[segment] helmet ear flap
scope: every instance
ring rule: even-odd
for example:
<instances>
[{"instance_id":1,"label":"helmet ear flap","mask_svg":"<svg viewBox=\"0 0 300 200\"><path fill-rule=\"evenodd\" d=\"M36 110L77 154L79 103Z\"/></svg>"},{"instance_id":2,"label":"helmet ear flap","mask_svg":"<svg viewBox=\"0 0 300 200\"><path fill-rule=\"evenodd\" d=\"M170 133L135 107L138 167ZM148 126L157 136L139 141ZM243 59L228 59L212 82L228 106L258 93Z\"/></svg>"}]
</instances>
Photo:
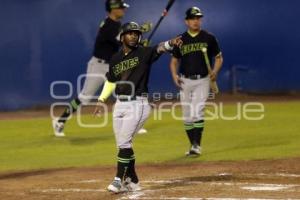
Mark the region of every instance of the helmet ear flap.
<instances>
[{"instance_id":1,"label":"helmet ear flap","mask_svg":"<svg viewBox=\"0 0 300 200\"><path fill-rule=\"evenodd\" d=\"M117 37L117 40L122 42L122 32L120 32Z\"/></svg>"}]
</instances>

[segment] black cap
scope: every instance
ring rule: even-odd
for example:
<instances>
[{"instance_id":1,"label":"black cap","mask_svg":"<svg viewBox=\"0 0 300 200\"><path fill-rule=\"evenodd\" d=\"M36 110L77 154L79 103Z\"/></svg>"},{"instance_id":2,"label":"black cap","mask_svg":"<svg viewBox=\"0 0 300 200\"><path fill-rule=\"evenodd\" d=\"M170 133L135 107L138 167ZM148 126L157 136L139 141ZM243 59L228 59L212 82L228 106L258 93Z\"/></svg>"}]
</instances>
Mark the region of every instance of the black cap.
<instances>
[{"instance_id":1,"label":"black cap","mask_svg":"<svg viewBox=\"0 0 300 200\"><path fill-rule=\"evenodd\" d=\"M126 33L128 32L135 31L139 33L141 36L142 34L141 28L139 24L135 22L127 22L129 23L124 23L126 24L122 25L120 35L121 36Z\"/></svg>"},{"instance_id":2,"label":"black cap","mask_svg":"<svg viewBox=\"0 0 300 200\"><path fill-rule=\"evenodd\" d=\"M127 8L130 6L123 1L125 0L106 0L105 7L106 5L106 11L110 12L113 9Z\"/></svg>"},{"instance_id":3,"label":"black cap","mask_svg":"<svg viewBox=\"0 0 300 200\"><path fill-rule=\"evenodd\" d=\"M199 18L203 17L202 11L197 7L193 7L189 8L186 12L186 16L185 19L190 19L196 17L201 17Z\"/></svg>"}]
</instances>

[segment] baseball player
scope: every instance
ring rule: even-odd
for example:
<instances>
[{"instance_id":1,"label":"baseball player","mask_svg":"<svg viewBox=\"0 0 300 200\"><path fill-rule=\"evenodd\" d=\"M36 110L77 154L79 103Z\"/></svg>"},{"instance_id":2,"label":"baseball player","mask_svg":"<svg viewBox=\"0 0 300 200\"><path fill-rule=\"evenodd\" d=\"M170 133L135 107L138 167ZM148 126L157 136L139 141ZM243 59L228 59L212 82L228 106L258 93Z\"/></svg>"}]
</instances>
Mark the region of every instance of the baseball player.
<instances>
[{"instance_id":1,"label":"baseball player","mask_svg":"<svg viewBox=\"0 0 300 200\"><path fill-rule=\"evenodd\" d=\"M108 190L112 192L117 193L124 191L136 191L141 189L138 183L139 180L135 170L135 158L132 143L133 137L135 133L144 123L150 114L151 108L146 97L148 92L148 82L152 63L156 61L160 56L164 52L172 50L173 46L181 44L180 36L166 42L163 42L154 47L146 47L138 45L142 37L142 33L138 24L134 22L123 24L120 35L123 46L119 52L113 56L110 62L109 72L107 74L107 80L104 85L104 88L99 98L99 103L95 110L94 114L96 115L101 112L101 102L104 102L111 94L114 90L117 98L113 113L113 127L117 145L119 152L118 151L117 173L112 183L108 186Z\"/></svg>"},{"instance_id":2,"label":"baseball player","mask_svg":"<svg viewBox=\"0 0 300 200\"><path fill-rule=\"evenodd\" d=\"M196 7L191 7L186 12L185 22L188 30L182 34L181 33L183 43L180 48L175 47L173 51L170 66L171 73L175 84L180 88L180 98L182 106L184 123L184 127L191 145L189 151L185 153L188 156L195 155L197 156L201 154L201 141L204 125L204 114L205 102L207 101L209 93L209 86L210 80L215 81L223 63L223 58L217 41L214 35L202 29L201 28L203 15L200 9ZM210 62L214 61L212 73L208 74L208 70L204 55L204 51L208 55ZM179 67L179 74L178 71L178 65Z\"/></svg>"},{"instance_id":3,"label":"baseball player","mask_svg":"<svg viewBox=\"0 0 300 200\"><path fill-rule=\"evenodd\" d=\"M125 14L126 9L130 6L123 1L125 0L106 0L105 6L108 13L107 18L102 22L101 22L94 47L93 56L88 63L87 70L87 75L84 84L83 88L77 98L71 101L69 105L58 119L53 119L52 123L54 131L55 136L60 137L64 137L65 135L63 131L66 121L72 113L76 112L78 108L81 104L85 105L89 103L99 88L104 82L105 74L108 72L109 64L108 64L113 54L115 54L118 50L121 45L120 41L117 39L121 26L121 20Z\"/></svg>"}]
</instances>

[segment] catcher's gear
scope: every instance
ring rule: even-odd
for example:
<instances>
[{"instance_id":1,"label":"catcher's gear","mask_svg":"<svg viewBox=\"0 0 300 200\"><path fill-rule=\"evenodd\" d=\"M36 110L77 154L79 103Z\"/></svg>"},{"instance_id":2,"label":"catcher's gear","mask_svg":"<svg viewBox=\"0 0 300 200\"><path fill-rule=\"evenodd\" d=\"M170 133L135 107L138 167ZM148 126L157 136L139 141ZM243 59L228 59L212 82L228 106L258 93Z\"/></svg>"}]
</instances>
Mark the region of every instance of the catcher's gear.
<instances>
[{"instance_id":1,"label":"catcher's gear","mask_svg":"<svg viewBox=\"0 0 300 200\"><path fill-rule=\"evenodd\" d=\"M150 22L146 22L141 25L141 30L143 33L147 33L151 31L153 26L154 25Z\"/></svg>"},{"instance_id":2,"label":"catcher's gear","mask_svg":"<svg viewBox=\"0 0 300 200\"><path fill-rule=\"evenodd\" d=\"M106 0L106 1L105 5L106 9L107 12L111 12L112 8L113 9L128 8L130 6L123 1L125 0Z\"/></svg>"},{"instance_id":3,"label":"catcher's gear","mask_svg":"<svg viewBox=\"0 0 300 200\"><path fill-rule=\"evenodd\" d=\"M193 7L189 8L186 12L186 16L185 19L191 19L197 17L201 17L199 18L203 17L203 14L201 10L197 7Z\"/></svg>"},{"instance_id":4,"label":"catcher's gear","mask_svg":"<svg viewBox=\"0 0 300 200\"><path fill-rule=\"evenodd\" d=\"M140 45L144 46L145 47L150 46L150 41L147 39L143 39L142 41L141 39Z\"/></svg>"},{"instance_id":5,"label":"catcher's gear","mask_svg":"<svg viewBox=\"0 0 300 200\"><path fill-rule=\"evenodd\" d=\"M141 30L143 34L146 33L150 32L152 30L153 24L150 22L146 22L141 25ZM147 39L143 39L142 41L141 39L140 45L144 46L145 47L150 46L150 41Z\"/></svg>"}]
</instances>

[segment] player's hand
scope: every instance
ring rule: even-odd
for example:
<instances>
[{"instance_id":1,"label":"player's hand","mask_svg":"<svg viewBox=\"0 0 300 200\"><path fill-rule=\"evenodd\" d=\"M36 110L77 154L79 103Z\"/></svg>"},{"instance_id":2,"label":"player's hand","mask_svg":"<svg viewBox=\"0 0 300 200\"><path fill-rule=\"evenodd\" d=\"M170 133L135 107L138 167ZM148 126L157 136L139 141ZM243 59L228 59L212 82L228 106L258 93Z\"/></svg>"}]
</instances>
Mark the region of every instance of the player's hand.
<instances>
[{"instance_id":1,"label":"player's hand","mask_svg":"<svg viewBox=\"0 0 300 200\"><path fill-rule=\"evenodd\" d=\"M181 47L183 43L182 38L181 40L182 36L179 36L170 40L170 45L173 46Z\"/></svg>"},{"instance_id":2,"label":"player's hand","mask_svg":"<svg viewBox=\"0 0 300 200\"><path fill-rule=\"evenodd\" d=\"M103 102L102 101L98 101L97 103L94 111L93 114L94 117L101 117L103 114Z\"/></svg>"},{"instance_id":3,"label":"player's hand","mask_svg":"<svg viewBox=\"0 0 300 200\"><path fill-rule=\"evenodd\" d=\"M173 77L174 84L181 90L182 90L182 84L184 83L182 79L177 75Z\"/></svg>"},{"instance_id":4,"label":"player's hand","mask_svg":"<svg viewBox=\"0 0 300 200\"><path fill-rule=\"evenodd\" d=\"M213 71L211 71L209 75L210 80L212 81L216 81L217 77L217 72Z\"/></svg>"}]
</instances>

